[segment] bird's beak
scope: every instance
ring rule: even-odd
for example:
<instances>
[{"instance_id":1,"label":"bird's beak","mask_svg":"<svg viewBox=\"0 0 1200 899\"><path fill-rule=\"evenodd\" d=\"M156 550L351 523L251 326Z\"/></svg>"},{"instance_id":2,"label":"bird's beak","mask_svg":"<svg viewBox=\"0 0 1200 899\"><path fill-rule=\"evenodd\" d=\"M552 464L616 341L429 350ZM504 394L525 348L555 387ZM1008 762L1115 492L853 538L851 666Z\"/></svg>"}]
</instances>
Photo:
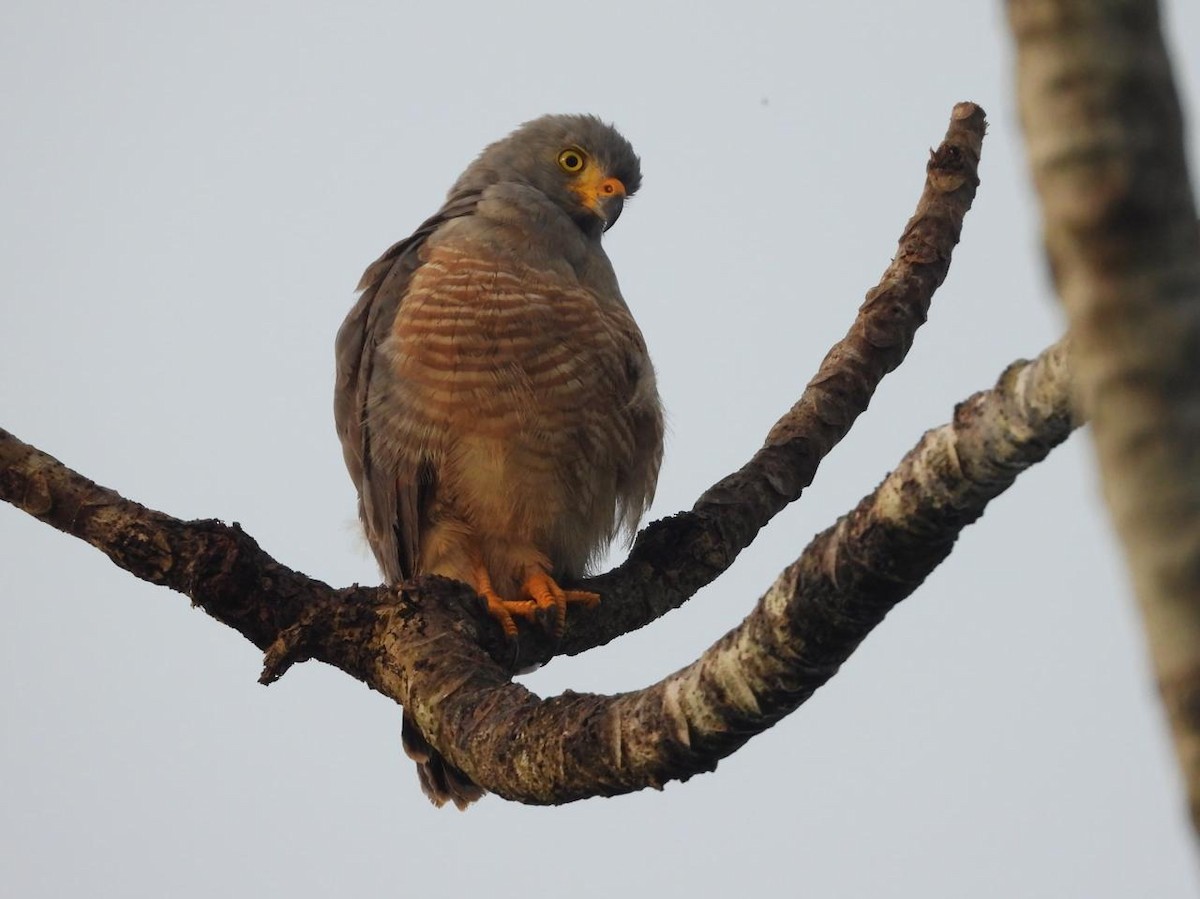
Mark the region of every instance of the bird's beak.
<instances>
[{"instance_id":1,"label":"bird's beak","mask_svg":"<svg viewBox=\"0 0 1200 899\"><path fill-rule=\"evenodd\" d=\"M625 186L620 179L613 177L605 177L598 173L590 178L586 172L573 188L584 205L602 220L605 232L612 227L621 214L627 193Z\"/></svg>"},{"instance_id":2,"label":"bird's beak","mask_svg":"<svg viewBox=\"0 0 1200 899\"><path fill-rule=\"evenodd\" d=\"M598 211L604 223L604 231L609 230L616 222L622 212L625 199L624 193L607 198L601 199L598 203Z\"/></svg>"}]
</instances>

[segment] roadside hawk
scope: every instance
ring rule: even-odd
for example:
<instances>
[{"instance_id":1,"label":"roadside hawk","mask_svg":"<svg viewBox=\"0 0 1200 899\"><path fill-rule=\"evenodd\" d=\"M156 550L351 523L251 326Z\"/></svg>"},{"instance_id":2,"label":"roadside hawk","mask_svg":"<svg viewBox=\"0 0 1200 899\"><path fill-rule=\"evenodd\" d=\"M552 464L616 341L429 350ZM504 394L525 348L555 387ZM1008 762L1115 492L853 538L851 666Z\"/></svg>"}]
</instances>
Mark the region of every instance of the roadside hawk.
<instances>
[{"instance_id":1,"label":"roadside hawk","mask_svg":"<svg viewBox=\"0 0 1200 899\"><path fill-rule=\"evenodd\" d=\"M358 285L362 293L336 336L335 419L368 541L389 584L420 574L439 574L471 584L510 639L518 633L514 617L532 620L544 608L560 633L569 602L595 604L598 595L559 586L578 579L620 530L631 534L652 499L662 455L663 417L652 365L642 336L627 307L600 239L640 184L640 163L630 144L614 129L592 116L554 115L532 120L484 150L454 184L440 210L369 266ZM405 750L417 761L422 787L437 806L451 800L462 809L484 792L434 750L405 715Z\"/></svg>"}]
</instances>

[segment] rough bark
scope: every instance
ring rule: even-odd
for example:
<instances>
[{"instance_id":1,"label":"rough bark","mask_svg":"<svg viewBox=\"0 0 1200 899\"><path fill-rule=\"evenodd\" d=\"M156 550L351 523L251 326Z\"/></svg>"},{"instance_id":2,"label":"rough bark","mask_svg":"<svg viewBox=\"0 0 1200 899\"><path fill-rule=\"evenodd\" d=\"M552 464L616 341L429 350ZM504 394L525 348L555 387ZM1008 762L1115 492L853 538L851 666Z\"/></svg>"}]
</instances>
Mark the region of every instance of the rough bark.
<instances>
[{"instance_id":1,"label":"rough bark","mask_svg":"<svg viewBox=\"0 0 1200 899\"><path fill-rule=\"evenodd\" d=\"M978 168L986 125L985 112L974 103L956 103L944 140L929 156L926 181L915 210L901 234L895 256L876 286L869 290L847 335L831 348L794 406L772 427L764 443L748 463L707 490L691 510L652 524L640 533L626 562L606 575L589 580L589 587L606 598L595 608L573 616L574 625L558 644L542 638L522 650L522 661L539 661L555 654L576 654L647 624L680 605L726 570L773 516L798 498L812 481L822 459L836 446L867 407L881 380L902 363L928 313L933 294L944 280L979 183Z\"/></svg>"},{"instance_id":2,"label":"rough bark","mask_svg":"<svg viewBox=\"0 0 1200 899\"><path fill-rule=\"evenodd\" d=\"M929 432L872 494L811 544L778 578L744 622L707 650L695 663L647 689L615 697L567 693L544 701L511 680L506 669L479 646L479 617L462 613L478 603L465 585L430 577L399 595L383 587L336 590L276 563L238 528L211 521L184 522L145 508L95 484L41 452L0 430L0 497L55 526L90 542L137 576L185 592L209 612L266 649L265 681L275 678L294 662L314 657L336 666L405 706L440 749L481 784L509 798L532 803L556 803L653 787L707 770L797 707L833 675L875 625L949 554L959 532L1028 467L1040 460L1078 424L1071 410L1065 348L1057 344L1033 362L1011 365L994 389L977 394L955 408L954 422Z\"/></svg>"},{"instance_id":3,"label":"rough bark","mask_svg":"<svg viewBox=\"0 0 1200 899\"><path fill-rule=\"evenodd\" d=\"M1046 245L1056 286L1070 317L1082 403L1092 419L1105 496L1125 550L1189 794L1193 823L1200 830L1200 236L1186 163L1181 112L1155 4L1149 0L1009 0L1008 12L1017 47L1018 92L1030 163L1042 205Z\"/></svg>"},{"instance_id":4,"label":"rough bark","mask_svg":"<svg viewBox=\"0 0 1200 899\"><path fill-rule=\"evenodd\" d=\"M835 525L816 537L765 593L749 616L687 667L646 689L614 697L568 693L543 701L520 685L508 683L502 670L466 641L445 638L446 629L423 645L400 634L404 625L389 630L395 656L413 659L401 667L409 681L395 686L408 694L409 711L456 765L500 795L527 802L556 804L594 795L613 795L681 780L706 770L794 710L826 682L894 605L912 593L950 553L959 532L979 517L989 501L1069 435L1077 422L1072 413L1065 347L1057 344L1032 363L1014 363L993 390L977 394L958 406L953 423L929 432L877 489ZM398 675L389 665L378 673L382 681Z\"/></svg>"},{"instance_id":5,"label":"rough bark","mask_svg":"<svg viewBox=\"0 0 1200 899\"><path fill-rule=\"evenodd\" d=\"M652 688L615 698L568 694L543 701L509 681L512 668L597 646L676 607L727 568L763 525L811 482L819 463L863 411L880 379L902 361L946 271L974 192L985 116L974 104L957 105L946 140L931 156L926 187L892 265L868 296L848 334L828 355L798 402L771 431L764 446L747 465L706 492L692 510L646 528L625 565L591 582L606 597L596 614L573 614L571 628L560 644L533 633L515 647L505 644L468 589L433 577L395 593L383 587L335 590L277 563L237 527L214 521L183 522L128 501L0 430L0 497L60 529L85 539L137 576L176 589L267 651L263 681L275 679L296 661L315 658L335 665L406 706L435 745L481 784L515 800L546 803L624 792L701 772L797 706L832 674L869 630L948 553L959 530L979 515L987 501L1070 431L1060 352L1009 373L998 389L964 403L950 429L931 433L875 494L812 545L765 596L754 614L688 668Z\"/></svg>"}]
</instances>

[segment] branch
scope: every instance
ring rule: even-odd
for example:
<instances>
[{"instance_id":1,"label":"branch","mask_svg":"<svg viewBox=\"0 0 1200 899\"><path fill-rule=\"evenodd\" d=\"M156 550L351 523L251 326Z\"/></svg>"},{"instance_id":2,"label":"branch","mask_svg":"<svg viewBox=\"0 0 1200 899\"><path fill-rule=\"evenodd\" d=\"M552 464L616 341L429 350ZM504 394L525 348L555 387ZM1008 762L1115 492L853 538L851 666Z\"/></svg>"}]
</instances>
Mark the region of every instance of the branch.
<instances>
[{"instance_id":1,"label":"branch","mask_svg":"<svg viewBox=\"0 0 1200 899\"><path fill-rule=\"evenodd\" d=\"M384 587L336 590L276 563L236 526L213 521L183 522L133 503L71 471L53 459L0 430L0 496L59 529L86 540L136 576L176 589L267 651L263 680L275 680L294 662L314 658L335 665L406 706L435 744L480 781L512 798L543 802L624 791L705 770L755 732L749 718L733 740L682 705L712 700L714 689L737 689L743 682L729 658L752 662L742 643L711 651L692 668L697 693L683 697L679 680L614 700L565 696L544 703L508 681L507 669L487 657L509 662L512 648L503 644L468 588L430 577L400 595ZM958 104L943 146L932 154L924 193L882 283L870 292L847 336L831 350L795 407L772 429L764 446L747 465L706 492L692 510L644 530L625 565L591 582L606 598L595 617L572 616L575 626L560 645L534 633L521 642L518 665L596 646L677 606L726 569L762 526L810 483L819 463L861 414L882 377L901 363L946 271L974 192L985 117L974 104ZM843 658L883 614L855 612L856 601L882 610L879 598L835 593L838 618L870 623L861 631L833 628L840 642L826 646L820 616L785 633L771 614L733 634L768 624L794 643L781 657L808 666L813 646L824 646L822 659ZM758 730L792 709L837 668L826 663L784 702L772 693L756 697ZM852 529L816 552L861 560L877 557L854 543L871 536ZM870 576L838 562L836 584L869 583ZM649 751L651 746L685 748L684 759L670 760ZM612 750L580 769L567 763L587 759L590 744ZM943 533L938 551L912 557L942 559L954 537ZM763 608L791 607L776 588ZM561 725L569 718L581 729L565 737ZM1034 433L1034 442L1062 439Z\"/></svg>"},{"instance_id":2,"label":"branch","mask_svg":"<svg viewBox=\"0 0 1200 899\"><path fill-rule=\"evenodd\" d=\"M392 595L386 588L353 588L337 590L278 563L238 526L214 520L183 521L133 502L69 469L59 461L0 428L0 497L45 523L91 544L122 568L140 579L181 592L212 616L235 629L261 649L278 653L301 622L337 622L350 641L373 624L369 611Z\"/></svg>"},{"instance_id":3,"label":"branch","mask_svg":"<svg viewBox=\"0 0 1200 899\"><path fill-rule=\"evenodd\" d=\"M930 158L924 190L900 240L895 259L868 295L846 337L831 349L796 404L775 426L750 462L706 492L692 510L652 524L640 534L626 563L587 584L606 598L595 610L576 609L561 641L531 630L523 634L516 658L497 630L485 627L476 603L461 608L479 619L480 638L493 657L520 668L547 661L557 654L577 654L647 624L677 607L722 573L776 513L797 497L812 480L820 462L864 410L882 378L901 363L927 313L933 293L943 280L977 186L979 154L986 125L983 110L969 102L954 107L946 138ZM231 625L261 648L273 644L284 630L296 626L302 609L327 597L328 586L309 582L274 562L245 533L215 521L184 523L145 509L76 475L74 480L57 484L63 492L52 505L39 482L5 491L2 496L63 531L87 540L136 576L183 592L217 619ZM384 600L359 590L358 601L375 604ZM138 546L146 554L153 545L162 558L129 551ZM84 505L91 511L82 520L73 510ZM259 568L271 570L265 578L255 576ZM30 506L19 499L28 492Z\"/></svg>"},{"instance_id":4,"label":"branch","mask_svg":"<svg viewBox=\"0 0 1200 899\"><path fill-rule=\"evenodd\" d=\"M749 617L685 669L644 690L613 697L567 693L545 701L515 683L475 645L452 631L454 617L439 609L440 625L397 620L388 625L389 650L380 660L377 678L399 695L423 732L473 779L507 798L533 803L558 804L589 796L625 793L714 769L717 762L794 710L826 682L894 605L912 593L950 552L960 531L979 517L989 501L1009 487L1020 472L1044 458L1079 423L1072 414L1065 346L1057 344L1034 361L1012 364L994 389L975 395L957 407L953 422L928 433L876 490L833 527L818 536L768 590Z\"/></svg>"},{"instance_id":5,"label":"branch","mask_svg":"<svg viewBox=\"0 0 1200 899\"><path fill-rule=\"evenodd\" d=\"M543 637L523 642L520 661L524 664L545 661L557 654L577 654L646 625L679 606L725 571L776 514L797 499L812 481L823 458L840 442L866 407L882 379L901 364L911 346L917 329L925 322L934 291L943 283L979 182L978 167L986 123L982 108L966 102L955 105L944 141L930 155L925 186L913 214L903 230L895 256L880 280L868 293L849 332L827 354L798 401L771 429L763 446L747 464L706 491L691 510L651 524L639 534L628 559L616 569L587 583L606 599L593 609L574 612L568 633L557 644Z\"/></svg>"},{"instance_id":6,"label":"branch","mask_svg":"<svg viewBox=\"0 0 1200 899\"><path fill-rule=\"evenodd\" d=\"M724 757L795 709L836 672L870 630L948 555L959 533L1026 468L1039 461L1079 423L1071 411L1065 347L1057 344L1033 362L1012 364L994 389L975 395L956 408L954 422L929 432L870 496L812 543L776 581L746 620L682 671L645 690L613 698L569 693L544 701L517 684L478 646L474 618L462 614L462 604L474 601L468 588L442 578L426 578L412 594L394 596L386 588L335 590L275 564L242 531L212 522L180 522L116 496L0 430L0 497L86 540L102 517L122 536L106 549L122 567L161 571L160 582L176 588L189 581L205 603L225 600L224 587L247 574L262 578L260 602L227 603L226 609L274 609L274 614L216 615L248 635L271 633L266 680L294 661L313 657L334 664L407 707L423 731L474 779L508 798L535 803L559 803L593 795L615 795L710 770ZM179 564L183 553L232 561L232 565Z\"/></svg>"},{"instance_id":7,"label":"branch","mask_svg":"<svg viewBox=\"0 0 1200 899\"><path fill-rule=\"evenodd\" d=\"M1070 317L1083 406L1095 419L1094 435L1106 497L1133 575L1160 687L1188 788L1194 826L1200 831L1200 451L1200 236L1186 163L1182 116L1155 3L1147 0L1086 3L1075 0L1009 0L1009 18L1017 42L1019 99L1032 169L1042 203L1046 244L1057 288Z\"/></svg>"}]
</instances>

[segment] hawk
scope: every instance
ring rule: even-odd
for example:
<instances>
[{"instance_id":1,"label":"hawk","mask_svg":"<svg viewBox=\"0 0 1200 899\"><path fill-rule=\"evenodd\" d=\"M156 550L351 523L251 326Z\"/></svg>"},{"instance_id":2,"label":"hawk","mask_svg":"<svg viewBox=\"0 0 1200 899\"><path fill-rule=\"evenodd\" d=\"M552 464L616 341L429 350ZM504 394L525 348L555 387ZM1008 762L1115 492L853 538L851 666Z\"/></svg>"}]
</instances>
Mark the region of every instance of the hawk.
<instances>
[{"instance_id":1,"label":"hawk","mask_svg":"<svg viewBox=\"0 0 1200 899\"><path fill-rule=\"evenodd\" d=\"M509 639L517 636L516 618L533 620L540 609L548 609L557 632L562 632L569 603L595 604L599 595L570 588L620 531L632 534L653 497L662 455L664 418L646 343L624 300L600 239L641 184L640 162L626 138L592 115L550 115L531 121L484 149L451 188L441 209L367 268L359 285L361 295L336 336L335 419L347 466L358 492L360 520L383 575L391 585L420 574L440 574L471 584ZM406 714L403 731L405 750L417 762L422 788L434 803L465 807L484 791L433 749Z\"/></svg>"}]
</instances>

